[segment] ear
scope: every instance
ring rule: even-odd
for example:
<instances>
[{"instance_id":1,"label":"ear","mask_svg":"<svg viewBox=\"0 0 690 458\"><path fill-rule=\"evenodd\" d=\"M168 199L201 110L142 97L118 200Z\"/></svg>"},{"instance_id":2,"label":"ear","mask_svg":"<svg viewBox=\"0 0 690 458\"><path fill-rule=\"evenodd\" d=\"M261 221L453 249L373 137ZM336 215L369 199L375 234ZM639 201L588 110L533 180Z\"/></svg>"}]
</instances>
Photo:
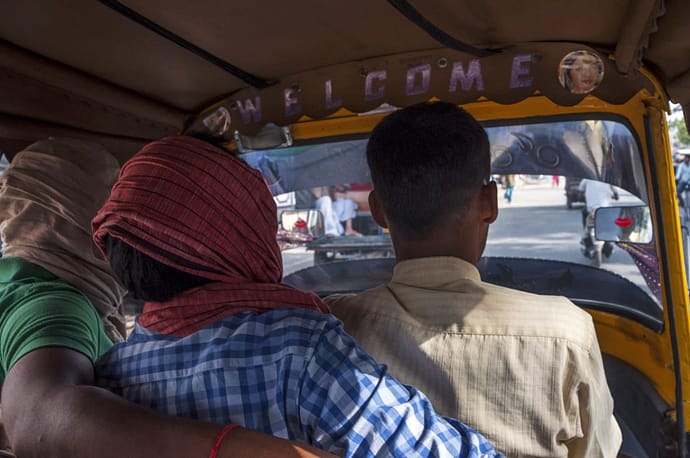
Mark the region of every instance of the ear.
<instances>
[{"instance_id":1,"label":"ear","mask_svg":"<svg viewBox=\"0 0 690 458\"><path fill-rule=\"evenodd\" d=\"M372 216L374 220L377 224L383 228L388 228L387 218L377 194L375 190L373 190L369 193L368 200Z\"/></svg>"},{"instance_id":2,"label":"ear","mask_svg":"<svg viewBox=\"0 0 690 458\"><path fill-rule=\"evenodd\" d=\"M492 224L497 219L498 215L497 187L495 182L491 181L480 189L480 219L486 224Z\"/></svg>"}]
</instances>

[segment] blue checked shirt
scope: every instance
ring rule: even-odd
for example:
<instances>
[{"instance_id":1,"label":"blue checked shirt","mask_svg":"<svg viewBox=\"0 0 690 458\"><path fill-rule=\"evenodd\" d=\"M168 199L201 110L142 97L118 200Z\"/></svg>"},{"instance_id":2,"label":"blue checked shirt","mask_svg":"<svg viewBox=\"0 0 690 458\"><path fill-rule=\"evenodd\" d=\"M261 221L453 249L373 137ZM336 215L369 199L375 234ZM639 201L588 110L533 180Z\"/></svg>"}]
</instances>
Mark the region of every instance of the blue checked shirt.
<instances>
[{"instance_id":1,"label":"blue checked shirt","mask_svg":"<svg viewBox=\"0 0 690 458\"><path fill-rule=\"evenodd\" d=\"M334 316L298 309L282 309L260 314L246 312L230 316L187 337L179 338L153 333L138 324L127 342L115 346L97 362L97 383L129 400L165 413L220 423L235 423L276 436L304 442L339 455L358 457L383 456L412 457L432 456L455 457L501 457L481 435L457 421L439 416L425 395L414 388L403 385L387 374L386 366L378 364L345 333L340 322Z\"/></svg>"}]
</instances>

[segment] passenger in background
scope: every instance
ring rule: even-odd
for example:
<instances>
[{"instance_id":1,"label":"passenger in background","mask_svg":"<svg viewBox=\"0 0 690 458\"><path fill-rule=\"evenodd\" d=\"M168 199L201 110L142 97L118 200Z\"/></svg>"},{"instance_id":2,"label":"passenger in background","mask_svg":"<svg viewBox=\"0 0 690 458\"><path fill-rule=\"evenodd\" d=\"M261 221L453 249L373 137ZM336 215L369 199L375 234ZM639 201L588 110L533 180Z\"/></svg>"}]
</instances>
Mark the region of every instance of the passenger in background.
<instances>
[{"instance_id":1,"label":"passenger in background","mask_svg":"<svg viewBox=\"0 0 690 458\"><path fill-rule=\"evenodd\" d=\"M349 199L346 194L349 188L346 184L326 187L315 188L314 194L318 197L315 202L315 208L323 214L324 218L325 234L331 236L362 236L362 234L353 229L353 221L356 216L357 206L352 199Z\"/></svg>"}]
</instances>

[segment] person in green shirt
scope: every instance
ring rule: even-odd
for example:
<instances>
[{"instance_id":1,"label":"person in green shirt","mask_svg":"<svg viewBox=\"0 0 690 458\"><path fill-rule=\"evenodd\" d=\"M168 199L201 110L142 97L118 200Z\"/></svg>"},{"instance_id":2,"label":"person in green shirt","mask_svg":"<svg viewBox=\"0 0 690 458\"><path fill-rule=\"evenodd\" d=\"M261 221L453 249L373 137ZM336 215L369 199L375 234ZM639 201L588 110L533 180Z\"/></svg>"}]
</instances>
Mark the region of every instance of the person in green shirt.
<instances>
[{"instance_id":1,"label":"person in green shirt","mask_svg":"<svg viewBox=\"0 0 690 458\"><path fill-rule=\"evenodd\" d=\"M123 339L125 331L121 305L124 291L94 246L91 238L90 221L107 196L119 170L116 160L99 145L70 139L51 139L36 143L17 155L0 179L0 233L3 243L3 256L0 260L0 381L2 385L2 419L15 453L21 457L143 457L163 456L206 457L227 428L222 425L164 416L135 405L93 385L94 377L93 362L115 342ZM250 452L254 458L281 456L308 457L332 455L305 445L294 443L237 427L226 435L218 451L217 457L241 456Z\"/></svg>"},{"instance_id":2,"label":"person in green shirt","mask_svg":"<svg viewBox=\"0 0 690 458\"><path fill-rule=\"evenodd\" d=\"M112 346L112 342L106 335L102 324L93 306L87 298L75 288L40 266L16 257L0 258L0 382L4 381L7 371L20 359L32 351L46 347L64 347L80 352L92 361L96 359Z\"/></svg>"}]
</instances>

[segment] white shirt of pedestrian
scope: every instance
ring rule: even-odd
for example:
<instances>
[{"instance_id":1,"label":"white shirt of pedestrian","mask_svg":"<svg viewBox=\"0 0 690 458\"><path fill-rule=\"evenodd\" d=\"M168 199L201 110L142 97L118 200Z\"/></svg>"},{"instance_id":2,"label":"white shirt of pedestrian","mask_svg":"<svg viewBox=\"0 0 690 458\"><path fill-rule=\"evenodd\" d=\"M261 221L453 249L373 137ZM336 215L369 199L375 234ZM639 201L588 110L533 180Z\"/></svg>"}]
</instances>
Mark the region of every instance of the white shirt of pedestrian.
<instances>
[{"instance_id":1,"label":"white shirt of pedestrian","mask_svg":"<svg viewBox=\"0 0 690 458\"><path fill-rule=\"evenodd\" d=\"M613 200L614 192L610 184L594 180L584 179L579 183L579 190L585 192L585 198L588 212L592 212L598 208L609 206L612 200Z\"/></svg>"}]
</instances>

